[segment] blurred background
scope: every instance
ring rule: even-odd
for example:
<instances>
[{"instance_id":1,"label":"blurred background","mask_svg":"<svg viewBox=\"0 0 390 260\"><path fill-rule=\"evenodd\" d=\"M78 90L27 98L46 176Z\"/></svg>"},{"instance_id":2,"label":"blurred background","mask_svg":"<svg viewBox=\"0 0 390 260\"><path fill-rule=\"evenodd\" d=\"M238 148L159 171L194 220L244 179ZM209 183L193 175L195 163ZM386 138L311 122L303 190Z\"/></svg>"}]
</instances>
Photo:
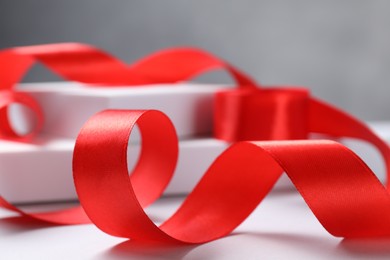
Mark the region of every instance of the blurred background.
<instances>
[{"instance_id":1,"label":"blurred background","mask_svg":"<svg viewBox=\"0 0 390 260\"><path fill-rule=\"evenodd\" d=\"M269 0L265 1L253 0L230 1L226 0L199 0L195 1L171 0L159 1L145 0L123 1L84 0L80 1L72 0L62 1L56 0L12 1L0 0L0 48L34 44L69 41L78 41L96 45L129 62L161 48L176 46L194 46L203 48L227 60L246 72L264 85L298 85L310 88L313 94L348 111L365 120L390 120L390 47L390 1L382 0L361 1L347 0L314 1L306 0ZM40 67L32 69L25 81L52 81L55 77ZM216 73L200 78L201 81L220 83L229 82L229 78L223 73Z\"/></svg>"}]
</instances>

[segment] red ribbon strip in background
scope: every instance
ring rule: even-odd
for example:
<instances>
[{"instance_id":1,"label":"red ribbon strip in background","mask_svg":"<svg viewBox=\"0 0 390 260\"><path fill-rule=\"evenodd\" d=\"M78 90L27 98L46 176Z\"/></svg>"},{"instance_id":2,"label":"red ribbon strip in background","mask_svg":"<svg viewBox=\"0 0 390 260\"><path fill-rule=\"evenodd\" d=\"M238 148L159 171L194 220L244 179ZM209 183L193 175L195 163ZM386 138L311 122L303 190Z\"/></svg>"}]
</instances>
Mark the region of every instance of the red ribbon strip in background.
<instances>
[{"instance_id":1,"label":"red ribbon strip in background","mask_svg":"<svg viewBox=\"0 0 390 260\"><path fill-rule=\"evenodd\" d=\"M88 223L90 218L99 228L112 235L151 240L170 240L194 243L209 241L229 233L248 216L267 194L283 171L287 173L314 213L327 230L334 235L347 237L380 236L390 234L386 218L390 211L387 191L368 168L357 156L341 145L330 141L298 141L244 142L235 144L218 158L177 212L158 229L141 209L159 197L172 177L177 154L177 139L172 125L167 118L157 111L105 111L92 118L83 128L77 140L74 155L74 178L80 201L88 216L79 208L53 212L31 214L23 212L0 197L0 205L29 217L60 224ZM15 86L31 66L38 61L65 79L86 83L92 88L100 85L125 86L158 83L172 83L189 79L204 72L219 68L227 70L237 82L238 88L217 93L215 101L214 134L216 138L234 142L242 140L279 140L304 139L311 133L327 134L332 137L351 137L368 141L377 147L385 160L388 174L390 163L390 151L387 145L364 124L345 113L323 102L313 98L303 89L279 88L259 88L250 78L220 59L199 50L191 49L172 49L157 53L130 66L91 46L69 43L13 48L0 52L0 134L3 139L27 141L39 131L44 119L38 104L30 96L16 91ZM36 112L38 123L36 129L26 136L20 136L13 131L7 115L7 107L14 102L26 105ZM136 121L142 130L143 145L140 160L129 180L127 171L126 150L129 134ZM157 125L160 133L153 133Z\"/></svg>"},{"instance_id":2,"label":"red ribbon strip in background","mask_svg":"<svg viewBox=\"0 0 390 260\"><path fill-rule=\"evenodd\" d=\"M255 83L241 72L215 57L209 54L199 50L187 48L168 49L154 54L129 66L114 58L102 51L88 45L76 43L63 43L61 44L53 44L11 48L0 52L0 69L1 73L0 82L0 138L7 139L27 140L38 132L43 123L43 116L38 104L25 93L18 93L15 88L17 83L22 79L32 65L39 62L63 78L84 83L91 87L112 86L135 86L159 83L174 83L190 79L204 72L220 68L227 70L241 88L254 89ZM7 107L14 102L20 103L30 108L36 113L37 121L36 129L26 136L22 137L15 133L9 123L7 112Z\"/></svg>"}]
</instances>

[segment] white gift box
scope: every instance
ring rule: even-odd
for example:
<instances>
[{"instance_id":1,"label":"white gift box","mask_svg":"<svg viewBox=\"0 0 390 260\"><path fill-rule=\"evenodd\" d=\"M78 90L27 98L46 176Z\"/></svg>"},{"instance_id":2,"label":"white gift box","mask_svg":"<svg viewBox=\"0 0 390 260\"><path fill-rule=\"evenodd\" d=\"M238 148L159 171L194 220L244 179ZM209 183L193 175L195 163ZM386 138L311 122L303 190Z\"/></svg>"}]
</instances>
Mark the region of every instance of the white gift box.
<instances>
[{"instance_id":1,"label":"white gift box","mask_svg":"<svg viewBox=\"0 0 390 260\"><path fill-rule=\"evenodd\" d=\"M72 156L74 144L73 139L62 139L40 136L33 144L0 141L0 193L11 202L18 203L73 200L77 199L72 178ZM172 180L164 194L169 195L184 194L190 192L216 157L228 147L229 143L211 138L182 140L178 143L180 148L178 165ZM349 139L341 140L359 155L379 177L383 182L385 175L384 163L377 150L370 145L361 141ZM390 123L375 123L371 127L390 144ZM139 144L130 144L129 149L129 168L133 167L138 154ZM291 189L292 185L286 175L283 175L274 188L279 189Z\"/></svg>"},{"instance_id":2,"label":"white gift box","mask_svg":"<svg viewBox=\"0 0 390 260\"><path fill-rule=\"evenodd\" d=\"M32 95L40 104L44 112L45 120L42 132L52 135L75 139L84 123L94 114L106 109L157 109L169 116L175 126L179 138L185 138L210 134L213 127L213 108L214 94L225 87L221 86L190 83L157 85L149 85L137 87L110 87L88 86L70 82L51 82L47 83L26 83L18 86L18 90ZM19 132L27 132L31 126L30 113L24 118L20 116L20 109L14 106L11 110L11 121L15 129ZM132 141L139 141L139 134L135 133Z\"/></svg>"},{"instance_id":3,"label":"white gift box","mask_svg":"<svg viewBox=\"0 0 390 260\"><path fill-rule=\"evenodd\" d=\"M21 143L5 141L0 141L0 193L8 200L14 203L22 203L52 201L60 201L73 200L77 199L74 187L72 173L72 158L74 143L73 139L63 139L44 137L40 136L34 143ZM209 138L210 139L189 140L179 141L180 150L178 163L174 177L165 192L166 195L187 193L192 189L211 163L229 144L225 142ZM138 158L139 144L130 144L128 151L128 164L130 169L135 165L136 161L134 158Z\"/></svg>"}]
</instances>

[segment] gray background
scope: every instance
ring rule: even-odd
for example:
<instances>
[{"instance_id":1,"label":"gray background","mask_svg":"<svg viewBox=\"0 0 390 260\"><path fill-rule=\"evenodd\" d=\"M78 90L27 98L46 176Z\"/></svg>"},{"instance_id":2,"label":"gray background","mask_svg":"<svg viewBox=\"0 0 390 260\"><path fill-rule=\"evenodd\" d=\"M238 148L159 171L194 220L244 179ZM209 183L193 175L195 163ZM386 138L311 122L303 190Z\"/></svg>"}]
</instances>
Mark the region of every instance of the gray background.
<instances>
[{"instance_id":1,"label":"gray background","mask_svg":"<svg viewBox=\"0 0 390 260\"><path fill-rule=\"evenodd\" d=\"M287 1L270 0L266 1L244 0L230 1L224 0L170 1L132 1L74 0L50 1L38 0L12 1L0 0L0 48L22 45L67 41L79 41L94 44L129 62L156 50L166 47L187 45L201 47L224 58L237 66L265 85L302 85L310 88L314 95L341 107L365 120L390 120L389 88L390 76L390 1L383 0L359 1L349 0L313 1L305 0ZM27 77L27 81L52 80L53 76L38 67L31 71ZM201 80L215 82L228 82L228 78L222 72L201 78Z\"/></svg>"}]
</instances>

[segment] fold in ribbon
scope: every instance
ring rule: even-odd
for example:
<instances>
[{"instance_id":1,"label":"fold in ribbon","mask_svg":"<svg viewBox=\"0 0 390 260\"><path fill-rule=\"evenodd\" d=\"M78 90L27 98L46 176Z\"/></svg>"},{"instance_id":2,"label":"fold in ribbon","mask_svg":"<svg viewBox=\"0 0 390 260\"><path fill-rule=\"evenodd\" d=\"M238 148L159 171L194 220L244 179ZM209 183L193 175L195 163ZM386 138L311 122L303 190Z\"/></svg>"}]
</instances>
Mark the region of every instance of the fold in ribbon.
<instances>
[{"instance_id":1,"label":"fold in ribbon","mask_svg":"<svg viewBox=\"0 0 390 260\"><path fill-rule=\"evenodd\" d=\"M327 230L334 235L348 237L377 236L389 235L389 225L384 221L389 213L388 193L364 163L354 154L339 144L329 141L304 141L244 142L235 144L220 156L211 167L177 212L158 229L141 209L160 196L172 176L177 158L177 138L171 123L161 113L154 111L107 111L94 116L82 129L76 143L73 167L76 186L81 203L88 216L79 208L55 212L29 214L22 211L0 197L0 205L23 215L48 222L63 224L88 223L90 218L98 227L110 234L140 239L189 242L194 243L209 241L229 233L246 218L268 192L283 171L287 173L314 213ZM226 70L237 83L238 89L218 92L215 99L214 124L214 137L233 142L243 140L279 140L306 139L309 133L320 133L335 137L350 137L364 140L376 146L384 158L388 172L390 168L390 148L364 124L347 114L323 102L311 97L306 90L295 88L261 88L247 76L227 63L207 53L194 49L170 49L157 53L129 66L100 50L88 45L68 43L13 48L0 52L0 137L4 139L29 141L39 130L44 120L39 104L26 94L18 92L15 87L30 67L38 61L65 79L86 83L90 88L105 85L129 87L144 84L179 82L217 68ZM35 111L38 121L36 128L26 136L20 136L13 130L9 121L7 109L12 103L20 103ZM129 180L126 162L126 150L129 134L136 121L140 126L143 140L141 156L135 170ZM158 127L159 133L153 132Z\"/></svg>"}]
</instances>

